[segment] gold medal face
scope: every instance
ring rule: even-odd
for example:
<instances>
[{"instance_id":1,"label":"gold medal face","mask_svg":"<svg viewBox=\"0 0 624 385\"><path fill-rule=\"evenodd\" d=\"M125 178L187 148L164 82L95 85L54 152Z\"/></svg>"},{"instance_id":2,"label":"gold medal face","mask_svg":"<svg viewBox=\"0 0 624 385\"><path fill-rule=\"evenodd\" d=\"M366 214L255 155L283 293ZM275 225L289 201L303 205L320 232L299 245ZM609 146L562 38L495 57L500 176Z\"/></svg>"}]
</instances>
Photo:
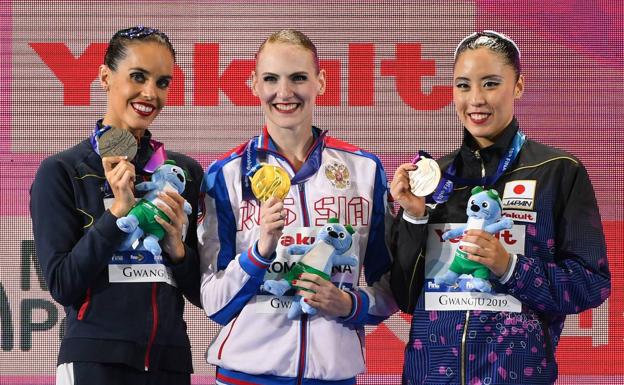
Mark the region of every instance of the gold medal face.
<instances>
[{"instance_id":1,"label":"gold medal face","mask_svg":"<svg viewBox=\"0 0 624 385\"><path fill-rule=\"evenodd\" d=\"M410 188L412 193L416 196L423 197L429 195L436 189L441 177L441 171L436 161L429 158L423 158L416 163L417 169L409 172Z\"/></svg>"},{"instance_id":2,"label":"gold medal face","mask_svg":"<svg viewBox=\"0 0 624 385\"><path fill-rule=\"evenodd\" d=\"M266 164L262 164L262 166L250 177L252 192L257 199L263 202L273 196L277 197L278 199L282 200L287 196L291 186L289 177L286 171L282 168L278 166Z\"/></svg>"},{"instance_id":3,"label":"gold medal face","mask_svg":"<svg viewBox=\"0 0 624 385\"><path fill-rule=\"evenodd\" d=\"M98 139L98 146L101 157L114 156L127 156L127 160L132 160L135 156L137 152L137 142L134 136L127 130L116 128L113 127L101 135Z\"/></svg>"}]
</instances>

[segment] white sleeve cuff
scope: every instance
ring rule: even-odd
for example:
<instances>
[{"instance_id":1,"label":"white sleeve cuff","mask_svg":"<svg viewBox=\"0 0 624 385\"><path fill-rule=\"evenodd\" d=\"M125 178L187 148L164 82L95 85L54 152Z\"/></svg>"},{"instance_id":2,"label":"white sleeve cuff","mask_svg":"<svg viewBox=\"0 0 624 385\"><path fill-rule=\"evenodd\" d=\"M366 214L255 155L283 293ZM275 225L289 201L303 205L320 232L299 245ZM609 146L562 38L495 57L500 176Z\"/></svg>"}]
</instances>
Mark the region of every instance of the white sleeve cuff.
<instances>
[{"instance_id":1,"label":"white sleeve cuff","mask_svg":"<svg viewBox=\"0 0 624 385\"><path fill-rule=\"evenodd\" d=\"M515 265L516 265L518 259L516 254L510 254L510 256L511 260L507 270L503 276L499 278L499 283L503 284L507 283L511 277L515 269Z\"/></svg>"},{"instance_id":2,"label":"white sleeve cuff","mask_svg":"<svg viewBox=\"0 0 624 385\"><path fill-rule=\"evenodd\" d=\"M420 217L413 216L408 213L405 211L403 211L402 218L408 222L409 222L413 224L427 224L428 222L429 216L428 214L424 216Z\"/></svg>"}]
</instances>

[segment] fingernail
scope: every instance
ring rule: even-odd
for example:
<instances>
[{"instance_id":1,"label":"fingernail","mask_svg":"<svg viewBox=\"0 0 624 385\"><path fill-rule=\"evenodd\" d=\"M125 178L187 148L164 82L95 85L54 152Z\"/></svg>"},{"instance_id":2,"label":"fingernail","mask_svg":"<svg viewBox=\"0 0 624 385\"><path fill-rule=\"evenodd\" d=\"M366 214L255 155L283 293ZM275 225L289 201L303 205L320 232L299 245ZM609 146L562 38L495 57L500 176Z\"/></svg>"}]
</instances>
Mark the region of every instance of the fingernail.
<instances>
[{"instance_id":1,"label":"fingernail","mask_svg":"<svg viewBox=\"0 0 624 385\"><path fill-rule=\"evenodd\" d=\"M294 285L296 285L297 281L298 280L293 280L292 283Z\"/></svg>"},{"instance_id":2,"label":"fingernail","mask_svg":"<svg viewBox=\"0 0 624 385\"><path fill-rule=\"evenodd\" d=\"M304 298L304 302L306 302L307 304L308 300L307 298L306 298Z\"/></svg>"},{"instance_id":3,"label":"fingernail","mask_svg":"<svg viewBox=\"0 0 624 385\"><path fill-rule=\"evenodd\" d=\"M464 250L464 246L459 246L460 251L461 250Z\"/></svg>"}]
</instances>

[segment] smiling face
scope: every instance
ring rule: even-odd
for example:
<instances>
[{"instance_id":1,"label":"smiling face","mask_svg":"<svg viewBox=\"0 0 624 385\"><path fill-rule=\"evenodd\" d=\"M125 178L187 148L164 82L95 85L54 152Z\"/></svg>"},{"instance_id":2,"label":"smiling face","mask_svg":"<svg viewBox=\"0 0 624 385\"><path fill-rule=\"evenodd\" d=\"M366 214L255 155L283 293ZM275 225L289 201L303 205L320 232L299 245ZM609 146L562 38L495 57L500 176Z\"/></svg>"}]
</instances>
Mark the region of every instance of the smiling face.
<instances>
[{"instance_id":1,"label":"smiling face","mask_svg":"<svg viewBox=\"0 0 624 385\"><path fill-rule=\"evenodd\" d=\"M107 92L108 107L102 124L129 130L137 139L141 137L166 103L174 65L174 59L169 49L163 44L152 41L141 42L129 43L126 48L125 55L117 64L117 69L113 70L106 65L100 66L100 83Z\"/></svg>"},{"instance_id":2,"label":"smiling face","mask_svg":"<svg viewBox=\"0 0 624 385\"><path fill-rule=\"evenodd\" d=\"M491 145L512 120L514 113L514 101L522 96L524 85L524 79L522 75L517 77L514 67L506 61L504 56L485 47L463 51L457 59L454 68L454 79L453 98L457 114L462 123L475 139L481 148Z\"/></svg>"},{"instance_id":3,"label":"smiling face","mask_svg":"<svg viewBox=\"0 0 624 385\"><path fill-rule=\"evenodd\" d=\"M298 132L309 131L312 126L313 111L315 104L316 97L325 91L325 72L321 70L317 72L313 52L301 46L288 43L269 43L264 45L256 60L256 68L252 75L253 94L260 99L269 132L281 129L293 130Z\"/></svg>"}]
</instances>

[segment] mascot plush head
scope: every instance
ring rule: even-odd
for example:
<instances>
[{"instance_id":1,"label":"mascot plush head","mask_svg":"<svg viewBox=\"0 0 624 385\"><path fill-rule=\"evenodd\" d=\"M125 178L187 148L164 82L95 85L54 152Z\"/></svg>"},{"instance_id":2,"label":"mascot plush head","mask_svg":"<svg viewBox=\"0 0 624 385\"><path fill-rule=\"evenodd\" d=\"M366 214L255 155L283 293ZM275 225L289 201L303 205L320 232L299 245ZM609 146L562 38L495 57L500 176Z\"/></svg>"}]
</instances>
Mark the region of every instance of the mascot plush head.
<instances>
[{"instance_id":1,"label":"mascot plush head","mask_svg":"<svg viewBox=\"0 0 624 385\"><path fill-rule=\"evenodd\" d=\"M487 223L493 223L500 219L502 214L502 204L498 193L495 189L485 190L479 186L472 188L470 198L467 205L466 214L470 217L482 218Z\"/></svg>"},{"instance_id":2,"label":"mascot plush head","mask_svg":"<svg viewBox=\"0 0 624 385\"><path fill-rule=\"evenodd\" d=\"M163 186L167 184L174 186L178 193L182 193L184 191L186 182L186 175L184 170L180 167L176 165L175 161L171 160L168 160L163 164L157 168L152 176L151 180L159 186Z\"/></svg>"},{"instance_id":3,"label":"mascot plush head","mask_svg":"<svg viewBox=\"0 0 624 385\"><path fill-rule=\"evenodd\" d=\"M327 224L317 233L317 240L321 240L331 245L335 248L337 254L342 254L348 251L352 244L352 234L355 232L351 225L348 224L344 225L340 224L337 218L329 218Z\"/></svg>"}]
</instances>

